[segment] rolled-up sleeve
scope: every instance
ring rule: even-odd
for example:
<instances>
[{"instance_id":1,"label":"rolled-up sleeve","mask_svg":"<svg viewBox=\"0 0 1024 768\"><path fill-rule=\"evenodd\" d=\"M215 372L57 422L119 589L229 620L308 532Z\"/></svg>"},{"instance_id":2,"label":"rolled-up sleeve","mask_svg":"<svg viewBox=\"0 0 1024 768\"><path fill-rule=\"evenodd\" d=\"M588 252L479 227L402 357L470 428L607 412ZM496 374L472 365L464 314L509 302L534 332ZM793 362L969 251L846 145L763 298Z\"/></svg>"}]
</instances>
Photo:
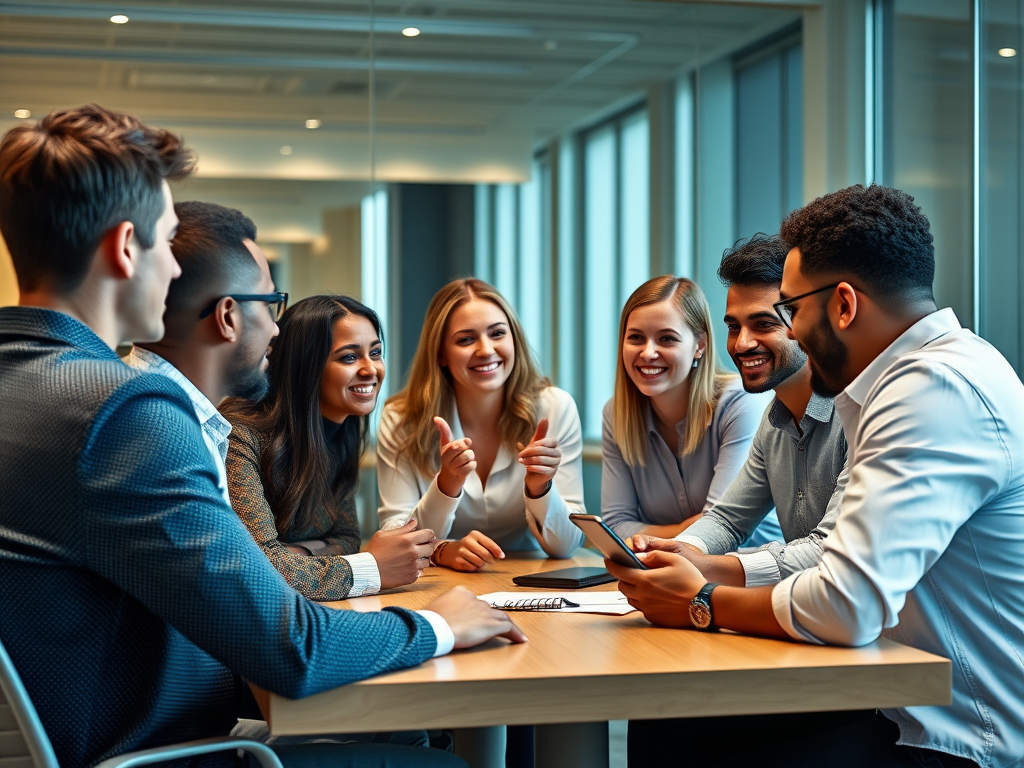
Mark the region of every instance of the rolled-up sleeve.
<instances>
[{"instance_id":1,"label":"rolled-up sleeve","mask_svg":"<svg viewBox=\"0 0 1024 768\"><path fill-rule=\"evenodd\" d=\"M855 646L875 641L883 629L895 626L908 594L945 551L957 530L1007 483L1011 474L1010 457L998 424L972 385L947 365L915 361L889 372L874 386L872 399L864 405L851 442L854 460L833 533L825 541L822 557L816 568L800 572L777 584L773 593L773 609L780 624L794 639Z\"/></svg>"},{"instance_id":2,"label":"rolled-up sleeve","mask_svg":"<svg viewBox=\"0 0 1024 768\"><path fill-rule=\"evenodd\" d=\"M816 527L807 536L784 543L772 542L754 552L734 555L739 558L746 574L746 587L761 586L775 583L789 576L814 567L820 562L824 549L824 543L835 527L849 478L849 468L847 464L840 474L834 491L829 501L824 515Z\"/></svg>"}]
</instances>

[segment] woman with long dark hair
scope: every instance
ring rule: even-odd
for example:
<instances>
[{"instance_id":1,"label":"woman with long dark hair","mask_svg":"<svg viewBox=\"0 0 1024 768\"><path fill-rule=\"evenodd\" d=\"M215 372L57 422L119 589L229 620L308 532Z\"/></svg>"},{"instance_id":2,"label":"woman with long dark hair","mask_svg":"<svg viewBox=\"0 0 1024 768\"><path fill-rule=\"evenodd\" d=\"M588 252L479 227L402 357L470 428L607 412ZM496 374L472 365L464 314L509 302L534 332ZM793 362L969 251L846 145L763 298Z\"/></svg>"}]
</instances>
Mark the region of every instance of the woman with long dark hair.
<instances>
[{"instance_id":1,"label":"woman with long dark hair","mask_svg":"<svg viewBox=\"0 0 1024 768\"><path fill-rule=\"evenodd\" d=\"M354 502L361 456L365 448L369 418L375 406L385 374L381 323L374 311L348 296L318 295L299 301L282 316L279 333L269 356L270 393L260 402L229 400L221 410L233 425L226 464L232 505L268 558L296 590L313 600L335 600L411 583L428 563L434 534L412 521L398 529L375 534L364 553L359 553L360 537Z\"/></svg>"}]
</instances>

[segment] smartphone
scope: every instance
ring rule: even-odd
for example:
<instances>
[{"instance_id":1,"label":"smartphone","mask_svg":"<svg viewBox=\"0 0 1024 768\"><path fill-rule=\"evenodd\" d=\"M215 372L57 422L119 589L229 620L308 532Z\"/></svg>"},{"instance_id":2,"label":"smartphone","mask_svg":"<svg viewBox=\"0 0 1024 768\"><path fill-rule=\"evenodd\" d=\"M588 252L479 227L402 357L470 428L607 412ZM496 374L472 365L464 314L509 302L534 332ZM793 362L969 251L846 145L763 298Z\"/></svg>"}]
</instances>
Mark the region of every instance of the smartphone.
<instances>
[{"instance_id":1,"label":"smartphone","mask_svg":"<svg viewBox=\"0 0 1024 768\"><path fill-rule=\"evenodd\" d=\"M604 521L600 516L570 513L570 520L582 530L588 538L607 559L622 566L641 569L648 569Z\"/></svg>"}]
</instances>

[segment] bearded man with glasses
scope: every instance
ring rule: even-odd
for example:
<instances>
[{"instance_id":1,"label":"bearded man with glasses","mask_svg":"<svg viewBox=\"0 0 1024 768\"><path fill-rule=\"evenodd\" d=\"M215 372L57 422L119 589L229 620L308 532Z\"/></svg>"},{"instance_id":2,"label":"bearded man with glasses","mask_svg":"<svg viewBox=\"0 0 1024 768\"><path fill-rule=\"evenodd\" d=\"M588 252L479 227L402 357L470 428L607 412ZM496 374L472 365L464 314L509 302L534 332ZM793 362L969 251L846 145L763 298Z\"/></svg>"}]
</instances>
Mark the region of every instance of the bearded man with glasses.
<instances>
[{"instance_id":1,"label":"bearded man with glasses","mask_svg":"<svg viewBox=\"0 0 1024 768\"><path fill-rule=\"evenodd\" d=\"M256 225L240 211L209 203L191 201L174 205L179 224L172 247L183 274L171 284L165 304L163 340L135 345L125 361L132 367L169 376L188 394L203 430L204 440L218 469L218 488L228 501L225 463L231 426L216 408L228 396L260 401L270 388L267 376L269 343L278 333L276 322L287 305L287 293L276 292L266 256L256 243Z\"/></svg>"}]
</instances>

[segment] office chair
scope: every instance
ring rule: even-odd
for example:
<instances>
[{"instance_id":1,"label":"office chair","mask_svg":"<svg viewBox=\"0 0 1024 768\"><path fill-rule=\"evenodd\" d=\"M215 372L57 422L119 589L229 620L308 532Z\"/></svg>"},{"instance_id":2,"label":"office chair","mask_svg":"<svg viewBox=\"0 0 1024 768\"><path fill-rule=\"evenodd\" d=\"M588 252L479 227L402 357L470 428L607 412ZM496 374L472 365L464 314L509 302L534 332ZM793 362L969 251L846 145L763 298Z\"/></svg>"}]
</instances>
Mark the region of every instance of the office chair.
<instances>
[{"instance_id":1,"label":"office chair","mask_svg":"<svg viewBox=\"0 0 1024 768\"><path fill-rule=\"evenodd\" d=\"M7 651L0 642L0 763L6 768L59 768L51 743L42 726L41 722ZM252 755L261 768L283 768L278 758L266 744L252 740L221 737L183 743L128 753L102 761L94 768L129 768L227 750L242 750Z\"/></svg>"}]
</instances>

